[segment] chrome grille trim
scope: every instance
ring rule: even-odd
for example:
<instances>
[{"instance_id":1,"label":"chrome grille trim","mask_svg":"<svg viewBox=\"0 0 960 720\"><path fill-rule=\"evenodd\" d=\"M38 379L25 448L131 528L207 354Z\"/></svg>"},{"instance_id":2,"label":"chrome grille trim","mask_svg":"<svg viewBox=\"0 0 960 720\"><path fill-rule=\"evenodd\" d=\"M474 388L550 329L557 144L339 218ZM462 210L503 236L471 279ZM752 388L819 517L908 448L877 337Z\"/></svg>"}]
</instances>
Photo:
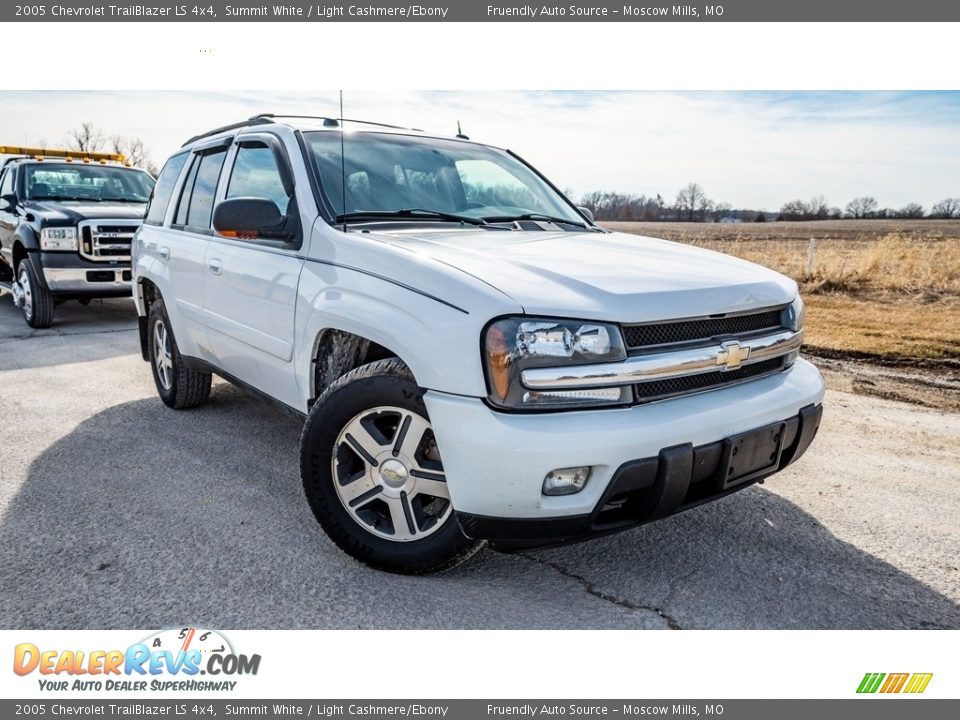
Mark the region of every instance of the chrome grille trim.
<instances>
[{"instance_id":1,"label":"chrome grille trim","mask_svg":"<svg viewBox=\"0 0 960 720\"><path fill-rule=\"evenodd\" d=\"M85 220L78 223L78 227L80 239L80 254L87 259L96 262L106 262L129 261L131 257L131 247L134 234L141 224L141 220L101 219L99 220Z\"/></svg>"},{"instance_id":2,"label":"chrome grille trim","mask_svg":"<svg viewBox=\"0 0 960 720\"><path fill-rule=\"evenodd\" d=\"M767 335L713 344L708 346L632 356L621 362L549 368L535 368L524 370L521 377L522 384L530 390L556 390L622 386L658 380L734 369L799 351L803 341L803 331L795 332L787 330ZM734 348L741 360L734 365L729 359Z\"/></svg>"}]
</instances>

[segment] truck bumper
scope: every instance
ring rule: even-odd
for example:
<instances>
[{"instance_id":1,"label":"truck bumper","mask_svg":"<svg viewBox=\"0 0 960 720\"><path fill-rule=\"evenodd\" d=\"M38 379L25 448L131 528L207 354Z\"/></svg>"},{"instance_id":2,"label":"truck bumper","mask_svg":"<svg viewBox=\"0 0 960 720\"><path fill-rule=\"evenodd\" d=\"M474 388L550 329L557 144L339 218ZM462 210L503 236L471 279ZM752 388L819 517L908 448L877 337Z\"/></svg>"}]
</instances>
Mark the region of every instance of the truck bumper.
<instances>
[{"instance_id":1,"label":"truck bumper","mask_svg":"<svg viewBox=\"0 0 960 720\"><path fill-rule=\"evenodd\" d=\"M788 371L751 382L684 397L619 409L541 414L510 414L493 411L482 400L429 392L424 396L442 457L451 498L463 530L470 537L488 539L504 548L557 544L612 532L668 515L744 488L772 474L799 458L809 445L819 425L824 383L817 369L801 358ZM554 469L590 466L590 477L584 489L573 495L543 496L542 481ZM748 456L758 448L773 457L766 463L747 465L730 458L735 445Z\"/></svg>"},{"instance_id":2,"label":"truck bumper","mask_svg":"<svg viewBox=\"0 0 960 720\"><path fill-rule=\"evenodd\" d=\"M56 295L67 295L75 297L99 297L126 296L132 293L130 262L110 263L100 263L88 261L75 254L43 252L40 257L44 280L49 290Z\"/></svg>"}]
</instances>

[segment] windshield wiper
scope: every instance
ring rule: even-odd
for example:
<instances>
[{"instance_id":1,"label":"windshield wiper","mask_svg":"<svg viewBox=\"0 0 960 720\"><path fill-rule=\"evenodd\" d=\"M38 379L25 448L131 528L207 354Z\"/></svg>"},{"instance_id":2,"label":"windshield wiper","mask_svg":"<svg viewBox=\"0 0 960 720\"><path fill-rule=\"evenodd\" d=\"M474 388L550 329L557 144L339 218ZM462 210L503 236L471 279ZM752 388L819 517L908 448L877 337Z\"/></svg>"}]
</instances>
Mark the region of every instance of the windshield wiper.
<instances>
[{"instance_id":1,"label":"windshield wiper","mask_svg":"<svg viewBox=\"0 0 960 720\"><path fill-rule=\"evenodd\" d=\"M563 218L541 213L530 212L518 215L508 216L487 216L482 218L488 222L511 222L523 220L536 220L545 221L553 223L571 225L588 229L593 229L583 223Z\"/></svg>"},{"instance_id":2,"label":"windshield wiper","mask_svg":"<svg viewBox=\"0 0 960 720\"><path fill-rule=\"evenodd\" d=\"M485 219L438 211L415 208L407 208L399 210L387 211L374 210L366 211L357 211L336 215L336 222L354 221L403 218L416 219L437 219L479 226L488 224Z\"/></svg>"},{"instance_id":3,"label":"windshield wiper","mask_svg":"<svg viewBox=\"0 0 960 720\"><path fill-rule=\"evenodd\" d=\"M27 199L36 201L41 200L64 201L93 202L102 202L102 198L97 198L73 196L34 196Z\"/></svg>"}]
</instances>

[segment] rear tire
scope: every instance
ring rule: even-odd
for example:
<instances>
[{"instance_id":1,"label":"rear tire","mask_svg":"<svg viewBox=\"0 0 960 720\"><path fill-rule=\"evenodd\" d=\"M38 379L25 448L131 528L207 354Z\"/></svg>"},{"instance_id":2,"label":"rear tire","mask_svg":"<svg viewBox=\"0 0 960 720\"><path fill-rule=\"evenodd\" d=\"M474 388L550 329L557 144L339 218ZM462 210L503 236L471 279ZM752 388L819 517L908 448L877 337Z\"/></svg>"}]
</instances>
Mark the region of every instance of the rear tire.
<instances>
[{"instance_id":1,"label":"rear tire","mask_svg":"<svg viewBox=\"0 0 960 720\"><path fill-rule=\"evenodd\" d=\"M20 289L20 305L25 321L31 328L40 329L48 328L52 325L54 312L54 298L48 289L42 285L37 272L30 259L26 258L19 263L17 278Z\"/></svg>"},{"instance_id":2,"label":"rear tire","mask_svg":"<svg viewBox=\"0 0 960 720\"><path fill-rule=\"evenodd\" d=\"M164 403L173 409L186 409L198 406L206 401L211 391L212 376L208 373L199 372L186 367L180 354L173 334L171 325L162 300L158 300L150 306L148 318L148 355L158 393Z\"/></svg>"},{"instance_id":3,"label":"rear tire","mask_svg":"<svg viewBox=\"0 0 960 720\"><path fill-rule=\"evenodd\" d=\"M453 509L422 393L405 364L395 358L378 361L353 370L334 382L312 406L301 437L301 472L305 493L316 518L330 538L346 553L375 568L395 573L420 574L443 571L462 563L482 546L462 534Z\"/></svg>"}]
</instances>

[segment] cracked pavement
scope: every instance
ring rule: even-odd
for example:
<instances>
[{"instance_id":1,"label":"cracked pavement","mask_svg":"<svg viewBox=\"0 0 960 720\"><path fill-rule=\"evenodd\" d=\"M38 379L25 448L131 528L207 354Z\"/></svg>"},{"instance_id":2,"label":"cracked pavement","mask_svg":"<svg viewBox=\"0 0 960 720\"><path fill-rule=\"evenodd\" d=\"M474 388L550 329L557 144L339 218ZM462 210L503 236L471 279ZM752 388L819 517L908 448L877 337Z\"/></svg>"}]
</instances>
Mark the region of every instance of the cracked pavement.
<instances>
[{"instance_id":1,"label":"cracked pavement","mask_svg":"<svg viewBox=\"0 0 960 720\"><path fill-rule=\"evenodd\" d=\"M0 628L157 628L188 624L224 628L960 628L960 415L829 391L821 434L805 458L765 484L651 525L574 546L506 555L486 550L456 570L434 577L401 577L372 571L345 556L321 533L301 493L298 459L299 420L223 382L216 382L210 404L191 412L172 412L157 400L148 366L140 360L133 302L122 300L60 305L52 329L30 333L6 295L0 299L0 391L6 404L0 472Z\"/></svg>"}]
</instances>

